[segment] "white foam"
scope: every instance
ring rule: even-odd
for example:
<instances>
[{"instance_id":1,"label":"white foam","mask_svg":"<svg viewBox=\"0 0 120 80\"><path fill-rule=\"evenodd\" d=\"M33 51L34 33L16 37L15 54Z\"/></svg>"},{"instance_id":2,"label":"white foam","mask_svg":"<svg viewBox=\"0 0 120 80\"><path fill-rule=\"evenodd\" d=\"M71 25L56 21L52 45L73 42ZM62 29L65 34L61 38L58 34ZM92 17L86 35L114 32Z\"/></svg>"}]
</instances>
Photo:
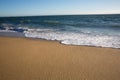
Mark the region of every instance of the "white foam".
<instances>
[{"instance_id":1,"label":"white foam","mask_svg":"<svg viewBox=\"0 0 120 80\"><path fill-rule=\"evenodd\" d=\"M91 35L80 33L64 32L57 31L52 29L29 29L29 30L24 32L25 36L27 37L36 38L40 38L48 40L57 40L61 42L63 44L78 45L84 45L93 46L108 47L116 48L120 48L120 37L113 36L109 36L105 35L104 36L102 35L98 35L94 36L96 35L93 35L89 34Z\"/></svg>"}]
</instances>

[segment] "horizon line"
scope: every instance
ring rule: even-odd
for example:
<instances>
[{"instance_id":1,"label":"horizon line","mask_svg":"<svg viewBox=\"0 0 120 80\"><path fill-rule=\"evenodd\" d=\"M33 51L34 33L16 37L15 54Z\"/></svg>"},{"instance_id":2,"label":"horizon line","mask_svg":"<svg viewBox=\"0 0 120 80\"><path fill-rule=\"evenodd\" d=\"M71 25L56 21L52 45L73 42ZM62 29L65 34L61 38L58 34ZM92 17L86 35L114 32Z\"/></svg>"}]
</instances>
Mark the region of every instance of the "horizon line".
<instances>
[{"instance_id":1,"label":"horizon line","mask_svg":"<svg viewBox=\"0 0 120 80\"><path fill-rule=\"evenodd\" d=\"M24 15L12 16L0 16L1 17L28 17L41 16L64 16L77 15L120 15L120 13L97 13L93 14L95 13L91 14L92 13L88 14L90 13L86 14L54 14L46 15L48 14L44 15Z\"/></svg>"}]
</instances>

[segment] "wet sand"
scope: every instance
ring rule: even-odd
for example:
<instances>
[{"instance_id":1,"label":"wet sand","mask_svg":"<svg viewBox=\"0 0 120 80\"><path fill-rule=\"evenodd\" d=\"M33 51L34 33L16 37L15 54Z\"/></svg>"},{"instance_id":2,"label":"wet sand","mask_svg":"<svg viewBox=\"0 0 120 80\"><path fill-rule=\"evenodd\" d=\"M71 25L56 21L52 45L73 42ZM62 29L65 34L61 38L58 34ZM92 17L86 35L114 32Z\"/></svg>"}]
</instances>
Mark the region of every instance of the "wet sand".
<instances>
[{"instance_id":1,"label":"wet sand","mask_svg":"<svg viewBox=\"0 0 120 80\"><path fill-rule=\"evenodd\" d=\"M63 45L58 42L54 41L39 40L37 39L20 38L0 37L0 80L120 80L120 49L104 48L93 47L81 46L77 46Z\"/></svg>"}]
</instances>

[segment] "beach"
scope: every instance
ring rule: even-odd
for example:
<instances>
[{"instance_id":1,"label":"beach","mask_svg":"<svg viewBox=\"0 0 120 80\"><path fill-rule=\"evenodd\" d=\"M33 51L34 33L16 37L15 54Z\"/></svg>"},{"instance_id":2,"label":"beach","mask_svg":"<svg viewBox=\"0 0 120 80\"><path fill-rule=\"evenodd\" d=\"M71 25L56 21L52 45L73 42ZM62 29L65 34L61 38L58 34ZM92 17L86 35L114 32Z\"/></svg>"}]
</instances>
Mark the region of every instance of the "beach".
<instances>
[{"instance_id":1,"label":"beach","mask_svg":"<svg viewBox=\"0 0 120 80\"><path fill-rule=\"evenodd\" d=\"M93 47L83 46L76 46L60 44L58 41L50 41L38 39L25 38L5 37L0 37L0 80L120 80L120 63L119 65L120 57L120 49L108 48Z\"/></svg>"}]
</instances>

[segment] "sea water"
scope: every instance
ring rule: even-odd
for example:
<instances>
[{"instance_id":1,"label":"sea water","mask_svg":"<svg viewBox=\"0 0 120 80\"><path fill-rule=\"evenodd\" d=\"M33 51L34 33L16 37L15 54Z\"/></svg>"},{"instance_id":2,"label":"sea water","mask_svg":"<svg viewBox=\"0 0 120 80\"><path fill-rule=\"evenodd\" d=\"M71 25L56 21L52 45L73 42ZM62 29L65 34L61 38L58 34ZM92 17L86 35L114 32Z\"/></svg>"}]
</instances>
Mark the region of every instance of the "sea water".
<instances>
[{"instance_id":1,"label":"sea water","mask_svg":"<svg viewBox=\"0 0 120 80\"><path fill-rule=\"evenodd\" d=\"M10 32L10 31L18 33L23 33L25 37L33 38L37 38L49 40L55 40L59 41L63 44L70 45L83 45L92 46L103 47L120 48L120 15L116 14L118 15L70 15L52 16L34 16L28 17L30 16L20 17L1 17L0 20L0 32L4 31L5 32Z\"/></svg>"}]
</instances>

